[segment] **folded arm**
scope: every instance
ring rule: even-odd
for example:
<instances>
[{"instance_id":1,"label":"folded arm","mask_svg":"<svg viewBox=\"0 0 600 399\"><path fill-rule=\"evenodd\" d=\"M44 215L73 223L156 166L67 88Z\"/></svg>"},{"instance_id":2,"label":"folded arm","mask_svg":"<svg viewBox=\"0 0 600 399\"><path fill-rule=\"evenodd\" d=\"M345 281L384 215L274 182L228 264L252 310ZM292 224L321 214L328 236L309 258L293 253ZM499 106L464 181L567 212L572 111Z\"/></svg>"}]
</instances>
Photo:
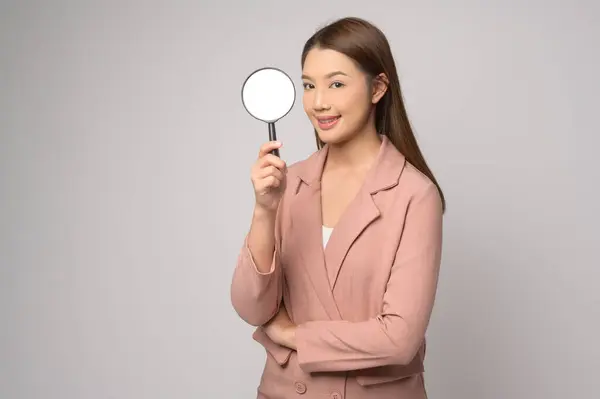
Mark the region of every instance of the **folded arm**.
<instances>
[{"instance_id":1,"label":"folded arm","mask_svg":"<svg viewBox=\"0 0 600 399\"><path fill-rule=\"evenodd\" d=\"M395 364L406 365L412 361L422 344L432 311L437 287L442 245L442 210L440 197L436 185L431 185L426 192L410 204L402 237L391 272L383 302L382 312L372 319L360 322L340 321L311 321L297 326L294 339L300 367L306 372L329 371L348 371Z\"/></svg>"}]
</instances>

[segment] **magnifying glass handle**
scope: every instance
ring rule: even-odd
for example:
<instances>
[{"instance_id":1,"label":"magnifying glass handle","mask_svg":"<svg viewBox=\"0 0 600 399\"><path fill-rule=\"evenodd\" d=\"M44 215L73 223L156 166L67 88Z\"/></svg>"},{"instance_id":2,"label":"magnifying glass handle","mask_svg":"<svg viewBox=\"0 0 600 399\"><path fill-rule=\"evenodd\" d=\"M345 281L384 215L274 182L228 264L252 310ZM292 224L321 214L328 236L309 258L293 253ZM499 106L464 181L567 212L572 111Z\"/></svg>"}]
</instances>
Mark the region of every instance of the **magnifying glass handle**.
<instances>
[{"instance_id":1,"label":"magnifying glass handle","mask_svg":"<svg viewBox=\"0 0 600 399\"><path fill-rule=\"evenodd\" d=\"M274 122L270 122L268 123L269 131L269 140L271 141L275 141L277 140L276 135L276 131ZM280 156L279 153L279 149L275 149L271 151L272 154L278 157Z\"/></svg>"}]
</instances>

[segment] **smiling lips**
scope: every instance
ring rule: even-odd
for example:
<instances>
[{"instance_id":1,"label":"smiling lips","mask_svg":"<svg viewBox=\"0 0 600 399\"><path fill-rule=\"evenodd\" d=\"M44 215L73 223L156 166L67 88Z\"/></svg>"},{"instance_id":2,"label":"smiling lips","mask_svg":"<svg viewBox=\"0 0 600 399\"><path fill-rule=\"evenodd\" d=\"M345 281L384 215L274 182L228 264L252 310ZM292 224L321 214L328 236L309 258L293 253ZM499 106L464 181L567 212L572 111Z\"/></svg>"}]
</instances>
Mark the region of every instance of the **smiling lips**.
<instances>
[{"instance_id":1,"label":"smiling lips","mask_svg":"<svg viewBox=\"0 0 600 399\"><path fill-rule=\"evenodd\" d=\"M342 116L320 116L322 117L317 117L318 124L321 129L323 130L327 130L333 128L337 123L341 117Z\"/></svg>"}]
</instances>

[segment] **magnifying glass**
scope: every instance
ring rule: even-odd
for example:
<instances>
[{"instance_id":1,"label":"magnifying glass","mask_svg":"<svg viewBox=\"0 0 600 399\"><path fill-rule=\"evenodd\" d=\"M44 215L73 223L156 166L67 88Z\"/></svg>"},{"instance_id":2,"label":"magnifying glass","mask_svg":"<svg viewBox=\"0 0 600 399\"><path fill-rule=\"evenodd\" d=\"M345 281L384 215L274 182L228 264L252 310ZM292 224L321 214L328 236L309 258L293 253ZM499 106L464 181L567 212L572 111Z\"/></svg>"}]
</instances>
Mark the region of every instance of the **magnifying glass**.
<instances>
[{"instance_id":1,"label":"magnifying glass","mask_svg":"<svg viewBox=\"0 0 600 399\"><path fill-rule=\"evenodd\" d=\"M251 116L268 124L269 134L269 141L277 140L276 135L275 122L287 115L294 105L296 94L295 86L291 78L284 72L278 68L270 67L265 67L254 71L247 77L242 86L242 102L246 110ZM279 157L279 153L278 149L274 149L271 153Z\"/></svg>"}]
</instances>

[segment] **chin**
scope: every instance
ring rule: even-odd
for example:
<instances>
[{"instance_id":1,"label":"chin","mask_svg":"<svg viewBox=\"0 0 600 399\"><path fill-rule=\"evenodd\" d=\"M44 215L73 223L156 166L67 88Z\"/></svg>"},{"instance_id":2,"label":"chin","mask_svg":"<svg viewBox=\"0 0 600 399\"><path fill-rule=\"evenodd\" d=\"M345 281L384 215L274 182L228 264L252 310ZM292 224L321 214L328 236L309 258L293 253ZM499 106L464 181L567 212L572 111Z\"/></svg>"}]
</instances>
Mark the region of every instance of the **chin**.
<instances>
[{"instance_id":1,"label":"chin","mask_svg":"<svg viewBox=\"0 0 600 399\"><path fill-rule=\"evenodd\" d=\"M321 131L321 130L317 128L317 134L320 140L326 144L334 145L343 144L353 139L353 135L347 131L342 129L339 130L335 129L325 131Z\"/></svg>"},{"instance_id":2,"label":"chin","mask_svg":"<svg viewBox=\"0 0 600 399\"><path fill-rule=\"evenodd\" d=\"M333 145L342 143L350 139L348 131L341 126L338 126L332 129L328 130L323 130L316 126L315 127L318 136L320 140L326 144L333 144Z\"/></svg>"},{"instance_id":3,"label":"chin","mask_svg":"<svg viewBox=\"0 0 600 399\"><path fill-rule=\"evenodd\" d=\"M343 139L345 139L343 135L337 134L331 131L321 131L317 128L317 133L321 141L326 144L337 144L342 142L346 140Z\"/></svg>"}]
</instances>

